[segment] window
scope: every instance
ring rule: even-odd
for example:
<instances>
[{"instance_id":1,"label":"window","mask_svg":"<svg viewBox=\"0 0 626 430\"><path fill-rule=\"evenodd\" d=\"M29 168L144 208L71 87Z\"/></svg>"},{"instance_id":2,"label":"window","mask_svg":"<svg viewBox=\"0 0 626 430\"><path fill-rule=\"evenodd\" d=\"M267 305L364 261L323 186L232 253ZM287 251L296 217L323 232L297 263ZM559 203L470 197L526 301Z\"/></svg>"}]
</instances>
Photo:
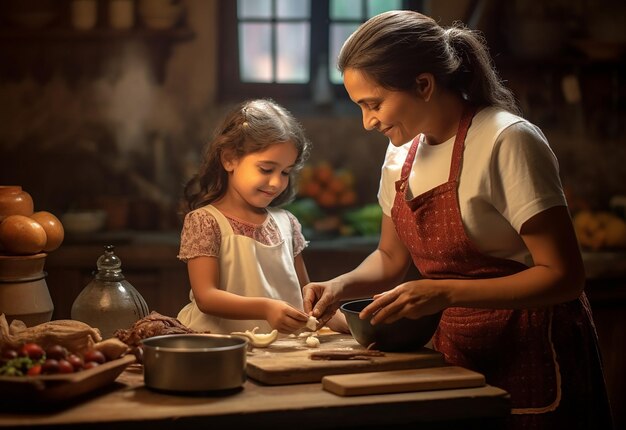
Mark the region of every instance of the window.
<instances>
[{"instance_id":1,"label":"window","mask_svg":"<svg viewBox=\"0 0 626 430\"><path fill-rule=\"evenodd\" d=\"M363 22L372 16L387 10L400 9L420 9L421 1L395 0L231 0L220 2L220 35L219 78L220 100L268 96L278 99L311 98L313 83L321 84L340 97L345 97L341 76L335 64L339 51L347 37Z\"/></svg>"}]
</instances>

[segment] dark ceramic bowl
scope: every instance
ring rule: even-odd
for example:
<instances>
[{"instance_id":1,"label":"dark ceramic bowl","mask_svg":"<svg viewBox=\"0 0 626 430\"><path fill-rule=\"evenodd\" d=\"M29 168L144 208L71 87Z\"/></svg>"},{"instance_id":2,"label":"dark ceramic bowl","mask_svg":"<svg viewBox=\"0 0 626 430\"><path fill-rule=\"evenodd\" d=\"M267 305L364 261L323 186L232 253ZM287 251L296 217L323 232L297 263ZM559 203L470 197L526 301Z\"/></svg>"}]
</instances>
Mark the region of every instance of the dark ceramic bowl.
<instances>
[{"instance_id":1,"label":"dark ceramic bowl","mask_svg":"<svg viewBox=\"0 0 626 430\"><path fill-rule=\"evenodd\" d=\"M396 351L411 351L420 349L430 340L437 328L442 313L430 315L417 319L404 318L392 323L379 323L373 326L368 319L364 320L359 318L359 312L371 303L374 299L363 299L345 303L340 308L341 312L345 315L351 334L360 345L374 349L391 352Z\"/></svg>"}]
</instances>

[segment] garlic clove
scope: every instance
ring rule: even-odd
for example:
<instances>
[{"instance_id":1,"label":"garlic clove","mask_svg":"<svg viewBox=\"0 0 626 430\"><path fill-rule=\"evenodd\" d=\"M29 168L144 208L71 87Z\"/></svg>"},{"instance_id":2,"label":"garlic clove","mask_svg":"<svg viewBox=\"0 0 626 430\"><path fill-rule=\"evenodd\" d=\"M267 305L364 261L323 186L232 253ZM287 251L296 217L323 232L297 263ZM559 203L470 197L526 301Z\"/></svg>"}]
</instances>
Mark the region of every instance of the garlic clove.
<instances>
[{"instance_id":1,"label":"garlic clove","mask_svg":"<svg viewBox=\"0 0 626 430\"><path fill-rule=\"evenodd\" d=\"M255 327L251 330L247 330L244 332L232 332L231 335L238 336L246 337L249 341L251 345L258 348L262 348L267 347L272 343L278 338L278 331L275 329L268 333L256 333L259 327Z\"/></svg>"},{"instance_id":2,"label":"garlic clove","mask_svg":"<svg viewBox=\"0 0 626 430\"><path fill-rule=\"evenodd\" d=\"M311 331L315 331L319 323L319 322L315 317L311 316L310 315L306 324L306 328L307 328Z\"/></svg>"}]
</instances>

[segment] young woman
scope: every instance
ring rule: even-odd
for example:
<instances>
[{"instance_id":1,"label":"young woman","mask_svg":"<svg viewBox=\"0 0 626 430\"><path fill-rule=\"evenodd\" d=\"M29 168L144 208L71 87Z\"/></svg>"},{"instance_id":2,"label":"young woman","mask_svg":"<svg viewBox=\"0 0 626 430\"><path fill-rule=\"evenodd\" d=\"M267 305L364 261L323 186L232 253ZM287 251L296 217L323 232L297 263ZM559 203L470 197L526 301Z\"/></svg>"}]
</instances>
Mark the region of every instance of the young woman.
<instances>
[{"instance_id":1,"label":"young woman","mask_svg":"<svg viewBox=\"0 0 626 430\"><path fill-rule=\"evenodd\" d=\"M461 25L445 29L428 17L412 11L391 11L369 19L346 41L337 60L349 97L361 107L364 128L381 132L390 140L383 167L378 198L384 213L379 247L356 269L329 281L312 283L304 287L304 309L325 322L342 300L375 294L375 301L361 312L361 318L372 317L372 324L390 322L402 317L414 318L445 310L432 344L451 363L482 372L489 383L509 391L512 399L511 429L612 428L595 330L584 290L584 268L559 177L557 161L540 129L520 116L512 93L501 84L481 37ZM412 261L423 277L399 285Z\"/></svg>"}]
</instances>

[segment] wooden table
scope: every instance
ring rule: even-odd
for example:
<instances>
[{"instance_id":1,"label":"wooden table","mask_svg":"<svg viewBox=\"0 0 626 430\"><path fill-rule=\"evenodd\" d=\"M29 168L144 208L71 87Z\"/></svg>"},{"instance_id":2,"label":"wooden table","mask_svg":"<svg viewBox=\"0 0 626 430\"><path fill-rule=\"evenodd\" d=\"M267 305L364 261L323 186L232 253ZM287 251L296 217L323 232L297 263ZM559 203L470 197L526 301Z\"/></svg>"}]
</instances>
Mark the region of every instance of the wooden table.
<instances>
[{"instance_id":1,"label":"wooden table","mask_svg":"<svg viewBox=\"0 0 626 430\"><path fill-rule=\"evenodd\" d=\"M249 379L239 391L212 395L174 395L152 391L144 386L141 367L132 365L109 387L87 398L61 409L44 412L25 412L0 410L0 427L116 429L183 429L228 426L223 428L282 428L293 425L297 430L343 428L379 428L388 424L398 428L420 423L420 428L500 428L509 410L509 398L506 392L491 385L475 388L347 397L338 396L323 390L320 383L273 386L261 385Z\"/></svg>"},{"instance_id":2,"label":"wooden table","mask_svg":"<svg viewBox=\"0 0 626 430\"><path fill-rule=\"evenodd\" d=\"M144 386L140 367L131 366L118 377L114 384L88 398L62 409L45 412L0 412L0 427L90 428L136 429L141 428L155 429L202 428L225 426L232 428L282 428L287 425L293 425L300 430L359 427L363 428L390 425L399 428L420 422L420 429L434 425L438 428L458 428L461 422L464 428L473 423L483 428L500 428L503 419L509 412L508 393L498 388L487 386L477 388L349 397L340 397L323 390L320 383L273 386L260 385L249 379L239 391L212 395L173 395L152 391Z\"/></svg>"}]
</instances>

